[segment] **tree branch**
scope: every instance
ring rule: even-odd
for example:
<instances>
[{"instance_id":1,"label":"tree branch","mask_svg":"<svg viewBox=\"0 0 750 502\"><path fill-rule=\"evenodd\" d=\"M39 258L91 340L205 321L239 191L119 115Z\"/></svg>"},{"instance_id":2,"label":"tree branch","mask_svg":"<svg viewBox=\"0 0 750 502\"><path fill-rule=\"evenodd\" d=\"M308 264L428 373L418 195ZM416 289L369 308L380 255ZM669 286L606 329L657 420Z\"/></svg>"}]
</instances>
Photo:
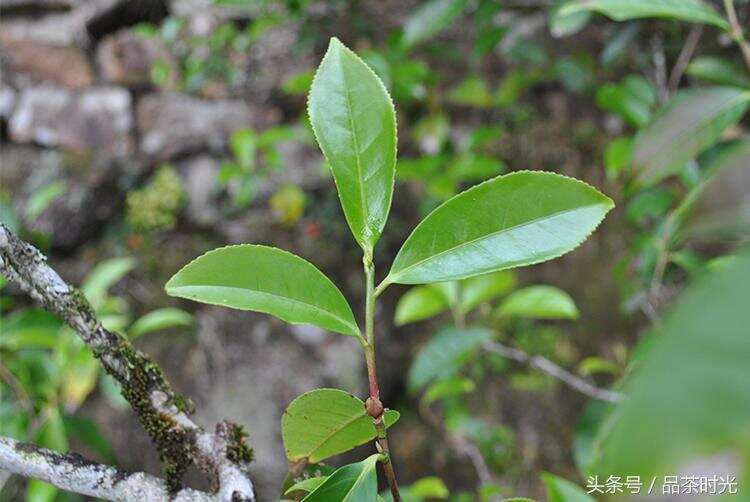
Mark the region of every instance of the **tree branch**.
<instances>
[{"instance_id":1,"label":"tree branch","mask_svg":"<svg viewBox=\"0 0 750 502\"><path fill-rule=\"evenodd\" d=\"M740 48L747 67L750 71L750 43L745 39L742 26L738 18L734 5L733 0L724 0L724 5L731 27L731 31L730 35Z\"/></svg>"},{"instance_id":2,"label":"tree branch","mask_svg":"<svg viewBox=\"0 0 750 502\"><path fill-rule=\"evenodd\" d=\"M36 248L20 239L4 225L0 223L0 272L43 307L59 316L74 329L99 360L106 371L120 383L123 395L128 401L157 448L165 467L169 492L176 493L182 486L181 479L186 469L193 464L216 478L220 500L253 502L255 498L253 485L248 473L248 466L252 452L244 442L245 434L240 426L226 422L219 422L214 433L208 433L192 421L189 415L193 412L192 403L174 391L166 380L160 368L132 346L126 338L103 328L82 293L70 286L47 264L46 257Z\"/></svg>"},{"instance_id":3,"label":"tree branch","mask_svg":"<svg viewBox=\"0 0 750 502\"><path fill-rule=\"evenodd\" d=\"M496 353L502 356L530 366L543 372L561 381L576 390L591 397L608 402L616 403L620 402L624 399L624 395L619 392L596 387L585 380L565 370L548 359L540 356L530 356L520 349L506 346L498 342L486 342L483 346L486 350Z\"/></svg>"},{"instance_id":4,"label":"tree branch","mask_svg":"<svg viewBox=\"0 0 750 502\"><path fill-rule=\"evenodd\" d=\"M700 40L703 30L703 25L696 24L690 29L685 43L680 52L670 75L668 88L672 92L676 91L687 67L691 60Z\"/></svg>"},{"instance_id":5,"label":"tree branch","mask_svg":"<svg viewBox=\"0 0 750 502\"><path fill-rule=\"evenodd\" d=\"M173 500L177 502L212 502L218 500L216 496L190 489L184 489L171 496L164 480L144 473L127 473L110 466L93 463L76 454L62 454L4 437L0 437L0 467L10 473L44 481L64 490L112 501L152 501L156 502Z\"/></svg>"}]
</instances>

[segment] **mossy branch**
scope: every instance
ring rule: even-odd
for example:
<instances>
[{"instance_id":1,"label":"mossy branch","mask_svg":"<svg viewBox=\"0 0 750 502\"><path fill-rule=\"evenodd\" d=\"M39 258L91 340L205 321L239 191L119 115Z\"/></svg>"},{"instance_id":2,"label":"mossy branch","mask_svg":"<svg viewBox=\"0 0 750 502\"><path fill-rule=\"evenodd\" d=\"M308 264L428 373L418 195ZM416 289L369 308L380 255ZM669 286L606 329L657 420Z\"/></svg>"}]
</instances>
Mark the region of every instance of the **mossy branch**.
<instances>
[{"instance_id":1,"label":"mossy branch","mask_svg":"<svg viewBox=\"0 0 750 502\"><path fill-rule=\"evenodd\" d=\"M125 337L104 328L81 292L67 284L47 263L46 257L33 246L23 241L4 225L0 223L0 272L45 309L59 316L74 329L99 360L106 371L119 382L123 395L128 401L157 448L165 466L167 488L174 494L182 487L182 477L187 468L194 465L215 477L220 499L234 502L255 500L253 484L248 474L248 468L251 452L244 442L245 437L239 426L226 422L218 424L214 433L206 432L189 418L194 409L189 400L175 392L166 380L161 369L146 356L135 349Z\"/></svg>"}]
</instances>

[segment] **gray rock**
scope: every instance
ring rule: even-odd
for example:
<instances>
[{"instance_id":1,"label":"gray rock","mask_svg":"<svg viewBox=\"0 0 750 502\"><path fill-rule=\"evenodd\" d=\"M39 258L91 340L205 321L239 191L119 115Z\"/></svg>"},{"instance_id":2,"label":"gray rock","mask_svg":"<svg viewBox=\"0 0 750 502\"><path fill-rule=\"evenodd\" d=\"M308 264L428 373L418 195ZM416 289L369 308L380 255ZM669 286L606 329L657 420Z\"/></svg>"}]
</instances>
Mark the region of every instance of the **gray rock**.
<instances>
[{"instance_id":1,"label":"gray rock","mask_svg":"<svg viewBox=\"0 0 750 502\"><path fill-rule=\"evenodd\" d=\"M208 150L218 152L224 151L231 135L237 129L253 125L254 115L245 103L237 100L215 101L204 100L177 93L168 92L149 95L138 101L136 114L138 131L141 138L140 151L152 159L163 161L179 156Z\"/></svg>"},{"instance_id":2,"label":"gray rock","mask_svg":"<svg viewBox=\"0 0 750 502\"><path fill-rule=\"evenodd\" d=\"M76 92L50 87L34 87L21 92L15 109L10 119L9 130L11 140L22 143L35 143L43 146L58 147L80 153L94 153L111 157L125 157L133 151L131 101L129 93L123 89L111 87L90 88L80 92Z\"/></svg>"},{"instance_id":3,"label":"gray rock","mask_svg":"<svg viewBox=\"0 0 750 502\"><path fill-rule=\"evenodd\" d=\"M76 156L55 150L41 149L30 146L9 144L3 147L0 153L0 187L11 196L11 208L27 229L48 236L52 247L61 250L71 250L87 240L101 229L101 223L109 220L122 203L124 181L128 176L135 177L139 172L139 166L120 160L109 159L104 157ZM38 215L31 211L36 196L55 184L63 190Z\"/></svg>"},{"instance_id":4,"label":"gray rock","mask_svg":"<svg viewBox=\"0 0 750 502\"><path fill-rule=\"evenodd\" d=\"M187 196L187 205L185 209L185 216L192 223L198 226L212 226L221 219L220 203L220 196L223 188L218 184L219 161L205 154L179 163L177 167L182 178Z\"/></svg>"},{"instance_id":5,"label":"gray rock","mask_svg":"<svg viewBox=\"0 0 750 502\"><path fill-rule=\"evenodd\" d=\"M61 45L18 38L3 33L0 37L3 49L1 61L4 78L12 85L18 88L27 87L31 85L48 83L72 89L87 87L93 84L94 78L92 68L87 57L81 49L74 45Z\"/></svg>"},{"instance_id":6,"label":"gray rock","mask_svg":"<svg viewBox=\"0 0 750 502\"><path fill-rule=\"evenodd\" d=\"M64 46L77 45L82 48L87 48L91 41L88 33L87 26L93 19L111 10L117 4L117 0L71 0L72 9L67 11L52 11L42 16L23 16L5 17L2 22L3 34L16 39L46 43ZM52 4L56 0L50 0L46 3ZM61 3L66 0L60 0Z\"/></svg>"},{"instance_id":7,"label":"gray rock","mask_svg":"<svg viewBox=\"0 0 750 502\"><path fill-rule=\"evenodd\" d=\"M12 88L4 84L0 84L0 119L7 121L10 117L14 108L16 100L16 91Z\"/></svg>"},{"instance_id":8,"label":"gray rock","mask_svg":"<svg viewBox=\"0 0 750 502\"><path fill-rule=\"evenodd\" d=\"M177 79L177 70L174 59L161 40L154 37L146 38L137 36L131 29L125 29L104 38L97 47L96 59L99 71L103 79L109 83L130 86L143 86L151 83L151 71L155 61L164 61L171 69L171 76L173 85Z\"/></svg>"}]
</instances>

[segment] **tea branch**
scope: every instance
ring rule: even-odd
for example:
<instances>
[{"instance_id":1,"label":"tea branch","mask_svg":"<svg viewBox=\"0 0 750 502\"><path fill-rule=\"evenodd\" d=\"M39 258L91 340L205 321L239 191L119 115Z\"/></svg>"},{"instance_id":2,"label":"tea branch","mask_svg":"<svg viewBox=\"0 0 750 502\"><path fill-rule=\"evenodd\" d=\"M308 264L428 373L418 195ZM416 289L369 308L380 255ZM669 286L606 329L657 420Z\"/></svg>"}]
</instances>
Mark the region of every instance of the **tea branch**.
<instances>
[{"instance_id":1,"label":"tea branch","mask_svg":"<svg viewBox=\"0 0 750 502\"><path fill-rule=\"evenodd\" d=\"M74 330L99 360L106 371L120 383L123 395L128 401L157 448L165 467L167 487L171 494L180 491L182 474L193 464L215 478L220 500L255 502L254 487L247 470L253 452L245 443L245 434L240 426L227 422L220 422L213 433L207 432L191 420L190 415L193 411L192 403L172 389L159 367L131 345L127 338L104 328L81 292L67 284L47 263L46 257L36 248L20 239L4 225L0 223L0 272L45 309L59 316Z\"/></svg>"},{"instance_id":2,"label":"tea branch","mask_svg":"<svg viewBox=\"0 0 750 502\"><path fill-rule=\"evenodd\" d=\"M190 489L183 489L174 494L170 493L164 480L145 473L127 473L110 466L94 463L74 453L63 454L5 437L0 437L0 469L10 473L47 482L60 489L105 500L120 501L142 501L207 502L220 500L216 496Z\"/></svg>"},{"instance_id":3,"label":"tea branch","mask_svg":"<svg viewBox=\"0 0 750 502\"><path fill-rule=\"evenodd\" d=\"M506 358L514 360L522 364L526 364L555 378L561 381L570 387L584 394L597 399L608 402L615 403L621 402L625 396L621 393L613 390L603 389L595 386L583 379L567 371L548 359L541 356L531 356L519 349L507 346L495 341L484 343L483 348L488 351L498 354Z\"/></svg>"},{"instance_id":4,"label":"tea branch","mask_svg":"<svg viewBox=\"0 0 750 502\"><path fill-rule=\"evenodd\" d=\"M376 370L375 351L374 319L376 295L374 284L374 276L375 272L371 254L366 253L363 259L363 263L366 283L365 328L365 343L364 347L369 383L370 395L366 402L367 413L372 417L377 436L376 447L383 456L382 461L383 467L394 502L400 502L401 499L390 452L387 437L386 426L384 422L384 407L380 399L379 387Z\"/></svg>"},{"instance_id":5,"label":"tea branch","mask_svg":"<svg viewBox=\"0 0 750 502\"><path fill-rule=\"evenodd\" d=\"M750 70L750 44L744 36L744 33L736 12L733 0L724 0L724 6L731 28L730 36L738 45L742 53L746 65Z\"/></svg>"}]
</instances>

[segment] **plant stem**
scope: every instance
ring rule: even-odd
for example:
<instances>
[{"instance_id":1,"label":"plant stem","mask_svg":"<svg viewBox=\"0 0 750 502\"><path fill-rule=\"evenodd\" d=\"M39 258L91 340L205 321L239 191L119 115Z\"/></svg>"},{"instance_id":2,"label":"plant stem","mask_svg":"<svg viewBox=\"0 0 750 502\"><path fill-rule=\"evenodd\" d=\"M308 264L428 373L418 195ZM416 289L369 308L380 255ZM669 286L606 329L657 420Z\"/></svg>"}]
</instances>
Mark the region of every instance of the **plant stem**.
<instances>
[{"instance_id":1,"label":"plant stem","mask_svg":"<svg viewBox=\"0 0 750 502\"><path fill-rule=\"evenodd\" d=\"M733 0L724 0L724 7L732 30L730 34L732 38L739 46L743 56L746 65L750 70L750 44L744 37L743 30L738 18L734 5Z\"/></svg>"},{"instance_id":2,"label":"plant stem","mask_svg":"<svg viewBox=\"0 0 750 502\"><path fill-rule=\"evenodd\" d=\"M379 452L383 454L382 464L394 502L401 502L401 499L390 454L384 418L384 408L379 396L379 387L376 370L374 328L375 301L374 272L374 264L370 255L366 254L363 260L366 283L365 328L365 336L366 344L364 348L367 366L370 394L366 404L367 412L372 418L377 435L376 446Z\"/></svg>"}]
</instances>

